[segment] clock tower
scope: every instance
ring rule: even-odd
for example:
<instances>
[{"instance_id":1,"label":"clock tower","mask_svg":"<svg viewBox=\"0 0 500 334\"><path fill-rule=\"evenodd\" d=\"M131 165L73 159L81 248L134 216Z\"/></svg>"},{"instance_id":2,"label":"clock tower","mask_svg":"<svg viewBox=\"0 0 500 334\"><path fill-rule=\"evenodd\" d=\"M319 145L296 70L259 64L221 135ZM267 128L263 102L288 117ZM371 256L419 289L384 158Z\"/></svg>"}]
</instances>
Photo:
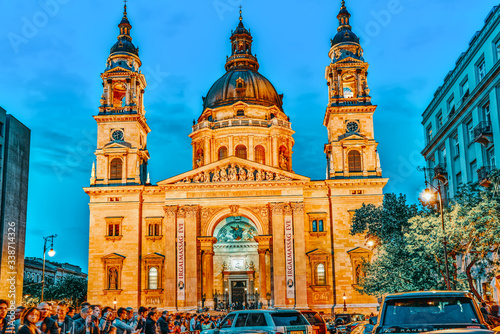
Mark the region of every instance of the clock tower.
<instances>
[{"instance_id":1,"label":"clock tower","mask_svg":"<svg viewBox=\"0 0 500 334\"><path fill-rule=\"evenodd\" d=\"M356 35L352 30L350 24L350 14L345 5L345 1L343 1L338 15L339 25L336 36L331 40L331 48L329 52L331 63L326 68L325 76L329 90L329 101L324 120L324 124L328 131L328 144L324 145L327 159L327 178L332 179L381 177L381 171L377 148L378 144L374 138L373 115L377 106L371 104L370 90L367 83L368 63L364 61L362 48Z\"/></svg>"},{"instance_id":2,"label":"clock tower","mask_svg":"<svg viewBox=\"0 0 500 334\"><path fill-rule=\"evenodd\" d=\"M125 5L122 19L119 25L120 33L117 41L111 49L105 70L101 77L103 81L103 94L100 101L99 114L94 116L98 126L98 132L96 156L96 164L92 167L91 186L108 185L134 185L145 184L147 177L147 163L150 157L147 148L147 135L151 131L146 121L143 99L146 85L146 80L140 69L142 64L139 55L139 49L134 46L130 33L132 27L127 16L127 6Z\"/></svg>"}]
</instances>

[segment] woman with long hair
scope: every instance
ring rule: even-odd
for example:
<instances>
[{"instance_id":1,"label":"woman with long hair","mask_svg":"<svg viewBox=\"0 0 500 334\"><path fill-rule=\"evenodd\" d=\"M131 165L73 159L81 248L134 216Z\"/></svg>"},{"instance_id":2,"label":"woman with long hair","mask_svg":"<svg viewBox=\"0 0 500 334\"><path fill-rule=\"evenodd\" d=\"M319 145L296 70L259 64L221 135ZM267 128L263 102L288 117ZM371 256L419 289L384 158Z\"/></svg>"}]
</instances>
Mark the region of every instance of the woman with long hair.
<instances>
[{"instance_id":1,"label":"woman with long hair","mask_svg":"<svg viewBox=\"0 0 500 334\"><path fill-rule=\"evenodd\" d=\"M22 312L20 320L21 320L21 326L18 331L17 334L41 334L41 331L37 328L36 324L38 321L40 317L40 313L36 307L29 307L31 308L27 308Z\"/></svg>"}]
</instances>

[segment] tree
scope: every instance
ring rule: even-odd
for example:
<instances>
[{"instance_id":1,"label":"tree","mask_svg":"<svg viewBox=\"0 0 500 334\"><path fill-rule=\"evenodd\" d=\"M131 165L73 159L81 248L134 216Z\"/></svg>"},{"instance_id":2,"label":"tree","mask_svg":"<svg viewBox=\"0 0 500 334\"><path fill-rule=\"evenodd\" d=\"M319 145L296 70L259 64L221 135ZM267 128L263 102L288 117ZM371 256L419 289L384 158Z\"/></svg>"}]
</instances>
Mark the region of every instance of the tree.
<instances>
[{"instance_id":1,"label":"tree","mask_svg":"<svg viewBox=\"0 0 500 334\"><path fill-rule=\"evenodd\" d=\"M78 276L70 275L63 276L56 284L47 285L47 283L44 288L44 300L66 300L71 306L77 306L86 300L87 288L87 279ZM35 305L39 303L41 298L41 283L36 283L30 280L24 279L23 294L25 297L24 303L28 305Z\"/></svg>"}]
</instances>

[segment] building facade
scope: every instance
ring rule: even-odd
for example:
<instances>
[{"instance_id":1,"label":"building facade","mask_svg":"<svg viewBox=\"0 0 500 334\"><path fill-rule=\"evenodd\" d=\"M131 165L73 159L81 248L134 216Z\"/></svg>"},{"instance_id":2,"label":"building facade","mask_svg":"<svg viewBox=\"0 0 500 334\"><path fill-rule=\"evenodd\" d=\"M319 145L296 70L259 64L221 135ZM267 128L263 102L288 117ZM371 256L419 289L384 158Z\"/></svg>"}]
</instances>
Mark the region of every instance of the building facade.
<instances>
[{"instance_id":1,"label":"building facade","mask_svg":"<svg viewBox=\"0 0 500 334\"><path fill-rule=\"evenodd\" d=\"M328 178L319 182L293 172L292 157L294 142L290 120L283 107L283 97L259 71L260 65L252 50L253 37L244 25L242 17L230 37L231 56L227 58L224 75L217 80L203 99L203 109L190 134L192 142L192 170L151 185L147 171L148 160L147 135L151 131L146 120L143 96L147 86L145 77L140 73L141 61L130 35L131 26L125 10L117 43L112 47L105 71L102 75L104 89L98 114L94 116L98 127L97 150L89 187L83 188L90 198L90 223L88 299L91 303L110 304L116 299L118 305L135 306L143 305L163 307L170 310L193 310L203 305L211 308L220 303L262 303L263 307L304 308L310 307L327 313L342 311L345 295L348 310L368 313L376 310L378 300L355 291L362 274L362 263L373 255L363 235L349 235L351 215L364 203L381 204L387 179L383 178L374 137L373 116L376 106L372 105L367 82L368 63L364 61L362 48L349 23L350 15L342 0L338 31L333 39L325 74L328 87L328 104L323 123L329 132L326 147Z\"/></svg>"},{"instance_id":2,"label":"building facade","mask_svg":"<svg viewBox=\"0 0 500 334\"><path fill-rule=\"evenodd\" d=\"M26 225L30 145L30 130L15 118L0 107L0 227L2 233L0 259L0 295L13 303L20 304L22 300L23 277Z\"/></svg>"},{"instance_id":3,"label":"building facade","mask_svg":"<svg viewBox=\"0 0 500 334\"><path fill-rule=\"evenodd\" d=\"M82 272L81 267L67 263L61 263L45 260L45 274L43 274L43 259L34 257L25 258L24 267L24 278L27 283L42 283L42 277L45 276L45 281L47 285L57 284L62 278L69 275L78 277L87 278L87 274Z\"/></svg>"},{"instance_id":4,"label":"building facade","mask_svg":"<svg viewBox=\"0 0 500 334\"><path fill-rule=\"evenodd\" d=\"M444 182L448 198L453 198L462 184L477 183L484 185L488 185L488 174L497 166L494 149L500 147L500 110L499 106L500 90L500 6L495 6L485 19L485 24L481 31L476 32L470 42L468 50L462 53L457 60L455 68L449 72L444 81L443 85L438 88L432 101L423 114L423 124L425 133L426 145L422 153L426 160L427 167L431 172L430 179L436 177Z\"/></svg>"}]
</instances>

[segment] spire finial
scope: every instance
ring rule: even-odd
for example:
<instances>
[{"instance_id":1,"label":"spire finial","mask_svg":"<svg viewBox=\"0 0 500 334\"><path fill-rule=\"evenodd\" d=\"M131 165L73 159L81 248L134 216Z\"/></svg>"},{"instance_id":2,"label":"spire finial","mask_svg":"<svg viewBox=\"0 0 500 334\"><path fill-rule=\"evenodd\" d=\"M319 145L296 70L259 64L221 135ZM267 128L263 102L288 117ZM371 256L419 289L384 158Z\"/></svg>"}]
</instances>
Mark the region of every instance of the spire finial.
<instances>
[{"instance_id":1,"label":"spire finial","mask_svg":"<svg viewBox=\"0 0 500 334\"><path fill-rule=\"evenodd\" d=\"M240 8L239 14L240 12L240 16L239 19L241 23L242 21L242 7L241 4L239 8Z\"/></svg>"},{"instance_id":2,"label":"spire finial","mask_svg":"<svg viewBox=\"0 0 500 334\"><path fill-rule=\"evenodd\" d=\"M126 18L127 14L127 1L129 0L124 0L124 15Z\"/></svg>"}]
</instances>

